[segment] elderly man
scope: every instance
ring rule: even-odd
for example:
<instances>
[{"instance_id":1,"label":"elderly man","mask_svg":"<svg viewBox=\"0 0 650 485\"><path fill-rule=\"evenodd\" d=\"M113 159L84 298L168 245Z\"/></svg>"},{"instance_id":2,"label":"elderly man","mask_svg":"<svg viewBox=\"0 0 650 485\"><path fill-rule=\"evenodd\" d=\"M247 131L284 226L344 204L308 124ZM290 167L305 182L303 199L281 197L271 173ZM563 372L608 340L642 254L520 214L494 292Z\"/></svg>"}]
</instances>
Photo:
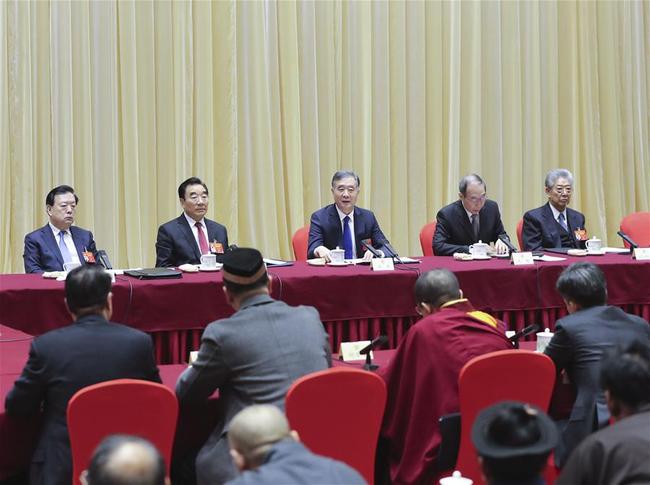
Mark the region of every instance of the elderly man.
<instances>
[{"instance_id":1,"label":"elderly man","mask_svg":"<svg viewBox=\"0 0 650 485\"><path fill-rule=\"evenodd\" d=\"M476 174L469 174L461 179L459 183L459 200L442 208L437 215L437 222L433 240L433 253L440 256L448 256L458 252L469 253L469 246L480 241L487 244L494 243L497 254L505 254L508 250L507 246L500 240L498 236L508 237L504 228L497 203L486 198L486 185L482 178Z\"/></svg>"},{"instance_id":2,"label":"elderly man","mask_svg":"<svg viewBox=\"0 0 650 485\"><path fill-rule=\"evenodd\" d=\"M158 230L156 245L156 267L177 267L183 264L200 264L201 255L213 253L220 258L228 247L227 229L222 225L206 218L209 202L209 196L206 184L196 177L191 177L180 184L178 190L179 202L184 212L179 217L160 226Z\"/></svg>"},{"instance_id":3,"label":"elderly man","mask_svg":"<svg viewBox=\"0 0 650 485\"><path fill-rule=\"evenodd\" d=\"M95 263L96 247L93 236L90 231L73 226L76 207L79 200L72 187L65 185L54 187L47 195L45 201L49 222L43 227L26 235L24 241L24 267L26 273L41 273L51 271L62 271L64 263Z\"/></svg>"},{"instance_id":4,"label":"elderly man","mask_svg":"<svg viewBox=\"0 0 650 485\"><path fill-rule=\"evenodd\" d=\"M547 203L541 207L529 211L524 214L522 234L524 250L529 251L539 250L545 248L582 248L587 237L585 226L585 219L584 215L567 207L571 198L574 179L572 173L565 169L555 169L548 172L545 179L545 189L548 199Z\"/></svg>"},{"instance_id":5,"label":"elderly man","mask_svg":"<svg viewBox=\"0 0 650 485\"><path fill-rule=\"evenodd\" d=\"M331 184L331 190L335 203L320 209L312 214L311 218L308 245L308 258L318 257L330 261L330 250L338 248L345 250L344 259L351 259L360 258L371 259L374 255L363 247L362 240L383 253L391 254L382 248L387 241L372 211L356 207L356 203L360 189L360 179L353 171L339 171L334 174Z\"/></svg>"},{"instance_id":6,"label":"elderly man","mask_svg":"<svg viewBox=\"0 0 650 485\"><path fill-rule=\"evenodd\" d=\"M417 312L424 317L410 328L387 367L378 371L387 384L388 396L381 433L382 447L386 449L392 483L427 484L433 483L436 471L438 450L441 439L438 421L441 416L459 411L457 380L461 369L471 358L493 351L511 349L513 344L506 338L504 323L481 311L476 311L462 293L455 275L446 269L436 269L420 275L415 285L415 297Z\"/></svg>"},{"instance_id":7,"label":"elderly man","mask_svg":"<svg viewBox=\"0 0 650 485\"><path fill-rule=\"evenodd\" d=\"M234 477L236 472L229 453L227 438L230 419L247 405L266 403L283 407L287 390L297 377L326 368L331 364L329 341L316 309L304 306L291 307L270 297L270 280L260 252L250 248L237 248L224 255L223 278L225 298L235 311L233 316L209 324L203 334L197 360L179 378L175 391L181 404L194 401L204 402L218 388L223 402L223 418L199 453L195 463L199 485L222 483Z\"/></svg>"},{"instance_id":8,"label":"elderly man","mask_svg":"<svg viewBox=\"0 0 650 485\"><path fill-rule=\"evenodd\" d=\"M618 345L627 345L636 339L645 343L650 343L650 327L644 319L626 313L619 308L607 305L607 290L605 276L598 267L591 263L575 263L565 269L558 279L556 286L565 303L569 315L557 321L555 325L555 332L544 352L553 360L558 371L565 370L577 389L577 395L568 422L559 422L561 438L555 457L558 464L562 465L571 451L587 436L596 429L607 424L610 417L606 404L605 396L599 384L600 361L605 350Z\"/></svg>"},{"instance_id":9,"label":"elderly man","mask_svg":"<svg viewBox=\"0 0 650 485\"><path fill-rule=\"evenodd\" d=\"M81 476L82 485L170 485L170 481L165 475L165 466L164 459L156 448L148 441L140 437L124 435L111 435L103 440L94 451L88 469L83 472Z\"/></svg>"},{"instance_id":10,"label":"elderly man","mask_svg":"<svg viewBox=\"0 0 650 485\"><path fill-rule=\"evenodd\" d=\"M558 485L619 485L637 483L650 483L650 344L639 341L631 344L626 348L616 349L606 354L601 366L601 384L604 389L608 407L617 422L587 437L572 453L557 482Z\"/></svg>"},{"instance_id":11,"label":"elderly man","mask_svg":"<svg viewBox=\"0 0 650 485\"><path fill-rule=\"evenodd\" d=\"M30 469L30 484L69 485L72 479L72 464L66 417L67 403L77 391L90 385L114 379L129 378L160 382L159 372L155 363L151 338L143 332L109 321L112 311L111 276L100 267L87 265L76 268L69 273L65 282L65 303L75 323L50 331L34 339L30 347L29 358L23 371L6 397L5 406L7 414L17 416L36 416L43 410L44 421L41 434L34 452Z\"/></svg>"},{"instance_id":12,"label":"elderly man","mask_svg":"<svg viewBox=\"0 0 650 485\"><path fill-rule=\"evenodd\" d=\"M242 474L228 484L233 485L319 484L338 485L350 485L366 483L359 473L347 465L338 461L311 453L305 446L300 443L298 433L294 430L290 431L287 419L277 407L269 405L253 405L239 412L231 421L228 439L233 460Z\"/></svg>"}]
</instances>

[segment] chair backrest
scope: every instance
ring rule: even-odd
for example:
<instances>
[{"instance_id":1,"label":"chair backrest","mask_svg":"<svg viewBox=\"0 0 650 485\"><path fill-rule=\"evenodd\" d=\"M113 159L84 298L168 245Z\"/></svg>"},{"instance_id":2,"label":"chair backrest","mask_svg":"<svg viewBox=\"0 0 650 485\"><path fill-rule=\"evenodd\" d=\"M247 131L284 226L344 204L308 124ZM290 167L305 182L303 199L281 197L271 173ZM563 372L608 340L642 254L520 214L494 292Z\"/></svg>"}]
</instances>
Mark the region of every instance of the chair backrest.
<instances>
[{"instance_id":1,"label":"chair backrest","mask_svg":"<svg viewBox=\"0 0 650 485\"><path fill-rule=\"evenodd\" d=\"M161 384L133 379L119 379L88 386L78 391L69 402L67 410L67 418L73 462L73 484L80 484L79 477L82 471L87 468L94 449L106 436L114 434L127 434L142 437L153 443L165 459L168 476L170 468L171 455L178 413L178 403L174 392Z\"/></svg>"},{"instance_id":2,"label":"chair backrest","mask_svg":"<svg viewBox=\"0 0 650 485\"><path fill-rule=\"evenodd\" d=\"M373 373L357 369L345 368L332 368L304 376L296 380L288 391L286 398L286 414L291 427L299 433L301 441L314 453L342 461L358 471L369 484L374 483L374 470L375 452L386 400L386 387L384 381Z\"/></svg>"},{"instance_id":3,"label":"chair backrest","mask_svg":"<svg viewBox=\"0 0 650 485\"><path fill-rule=\"evenodd\" d=\"M471 430L476 417L480 411L491 405L504 400L513 400L533 404L547 412L555 381L555 367L551 359L544 354L523 350L502 350L476 357L467 362L461 370L459 377L459 398L461 417L461 440L456 468L461 471L462 476L472 479L476 485L484 483L481 476L476 451L471 441Z\"/></svg>"},{"instance_id":4,"label":"chair backrest","mask_svg":"<svg viewBox=\"0 0 650 485\"><path fill-rule=\"evenodd\" d=\"M623 218L620 224L620 230L627 234L632 240L642 247L650 247L650 212L636 212L628 215ZM624 243L625 247L629 247L629 243Z\"/></svg>"},{"instance_id":5,"label":"chair backrest","mask_svg":"<svg viewBox=\"0 0 650 485\"><path fill-rule=\"evenodd\" d=\"M517 224L516 229L517 238L519 246L520 251L524 251L523 238L522 234L523 232L523 219L520 219Z\"/></svg>"},{"instance_id":6,"label":"chair backrest","mask_svg":"<svg viewBox=\"0 0 650 485\"><path fill-rule=\"evenodd\" d=\"M306 261L307 259L308 242L309 230L309 226L304 226L295 232L292 238L292 245L295 261Z\"/></svg>"},{"instance_id":7,"label":"chair backrest","mask_svg":"<svg viewBox=\"0 0 650 485\"><path fill-rule=\"evenodd\" d=\"M436 226L436 220L423 226L420 232L419 237L422 251L424 256L433 256L434 254L432 244Z\"/></svg>"}]
</instances>

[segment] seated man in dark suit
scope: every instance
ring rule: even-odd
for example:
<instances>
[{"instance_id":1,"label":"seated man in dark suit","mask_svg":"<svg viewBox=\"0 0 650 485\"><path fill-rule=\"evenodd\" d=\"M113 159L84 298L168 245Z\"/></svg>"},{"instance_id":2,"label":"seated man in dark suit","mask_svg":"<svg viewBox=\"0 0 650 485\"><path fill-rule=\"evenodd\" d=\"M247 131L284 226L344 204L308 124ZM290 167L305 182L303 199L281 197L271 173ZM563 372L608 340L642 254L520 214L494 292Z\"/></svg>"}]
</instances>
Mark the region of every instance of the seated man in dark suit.
<instances>
[{"instance_id":1,"label":"seated man in dark suit","mask_svg":"<svg viewBox=\"0 0 650 485\"><path fill-rule=\"evenodd\" d=\"M480 241L487 244L495 242L495 251L499 254L505 254L508 250L507 246L499 239L499 235L507 237L501 218L497 203L486 198L486 183L476 174L470 174L461 179L459 186L459 200L442 208L437 215L437 222L433 240L433 250L435 255L442 256L450 256L457 252L464 253L469 253L469 246Z\"/></svg>"},{"instance_id":2,"label":"seated man in dark suit","mask_svg":"<svg viewBox=\"0 0 650 485\"><path fill-rule=\"evenodd\" d=\"M366 242L383 253L390 254L390 252L382 250L387 242L372 211L356 207L356 203L360 188L360 179L353 171L337 171L332 178L331 189L335 203L320 209L312 214L310 224L308 244L308 258L320 257L330 262L330 250L338 248L345 250L345 259L363 258L371 259L373 255L363 247L362 240Z\"/></svg>"},{"instance_id":3,"label":"seated man in dark suit","mask_svg":"<svg viewBox=\"0 0 650 485\"><path fill-rule=\"evenodd\" d=\"M220 258L228 247L228 238L225 226L206 218L209 202L209 196L207 186L198 177L191 177L180 184L178 191L179 200L184 212L179 217L160 226L158 230L156 245L156 267L177 267L183 264L200 264L201 255L213 253Z\"/></svg>"},{"instance_id":4,"label":"seated man in dark suit","mask_svg":"<svg viewBox=\"0 0 650 485\"><path fill-rule=\"evenodd\" d=\"M556 286L566 305L569 315L558 320L555 325L555 332L544 352L554 361L557 371L565 370L578 392L568 422L559 422L561 438L555 457L558 464L563 465L570 452L589 434L608 423L610 416L606 403L605 396L599 384L600 363L604 351L618 345L625 346L636 340L650 344L650 326L643 318L626 313L618 307L607 306L607 290L605 277L599 267L591 263L575 263L565 269L558 279Z\"/></svg>"},{"instance_id":5,"label":"seated man in dark suit","mask_svg":"<svg viewBox=\"0 0 650 485\"><path fill-rule=\"evenodd\" d=\"M567 207L571 198L574 177L569 170L563 169L550 170L545 179L545 191L549 201L541 207L526 212L523 217L522 239L525 251L532 251L547 248L584 248L583 240L587 239L584 215Z\"/></svg>"},{"instance_id":6,"label":"seated man in dark suit","mask_svg":"<svg viewBox=\"0 0 650 485\"><path fill-rule=\"evenodd\" d=\"M44 421L41 434L32 458L30 470L30 484L69 485L72 479L72 464L66 417L67 405L72 396L81 389L90 385L114 379L129 378L160 382L159 372L154 361L152 341L148 335L132 328L108 321L112 313L111 276L100 267L88 265L76 268L69 273L65 282L65 303L74 321L71 325L48 332L34 339L31 345L28 362L6 398L5 407L8 415L19 416L35 416L43 410Z\"/></svg>"},{"instance_id":7,"label":"seated man in dark suit","mask_svg":"<svg viewBox=\"0 0 650 485\"><path fill-rule=\"evenodd\" d=\"M231 422L228 437L233 460L242 474L227 484L232 485L320 484L337 485L350 485L366 483L356 470L341 462L313 453L300 443L298 433L294 430L290 430L288 420L277 407L270 405L254 405L246 408L238 413Z\"/></svg>"},{"instance_id":8,"label":"seated man in dark suit","mask_svg":"<svg viewBox=\"0 0 650 485\"><path fill-rule=\"evenodd\" d=\"M26 235L24 242L24 265L26 273L41 273L51 271L63 271L63 263L95 263L96 246L91 232L72 225L78 200L73 188L64 184L52 189L46 196L46 209L49 219L48 224Z\"/></svg>"}]
</instances>

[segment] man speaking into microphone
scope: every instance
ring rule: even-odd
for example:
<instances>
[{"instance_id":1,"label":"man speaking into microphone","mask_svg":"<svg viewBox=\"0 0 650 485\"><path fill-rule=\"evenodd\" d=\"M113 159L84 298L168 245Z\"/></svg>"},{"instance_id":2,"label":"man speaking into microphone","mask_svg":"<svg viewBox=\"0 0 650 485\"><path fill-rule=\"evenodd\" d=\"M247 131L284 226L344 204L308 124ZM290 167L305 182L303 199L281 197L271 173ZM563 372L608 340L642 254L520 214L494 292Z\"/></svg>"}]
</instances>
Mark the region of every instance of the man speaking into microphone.
<instances>
[{"instance_id":1,"label":"man speaking into microphone","mask_svg":"<svg viewBox=\"0 0 650 485\"><path fill-rule=\"evenodd\" d=\"M334 203L320 209L312 214L310 224L308 244L308 258L320 257L330 262L330 250L338 248L345 250L345 259L351 259L360 258L369 259L373 258L373 252L366 249L366 245L372 246L380 256L391 253L383 249L387 241L379 226L374 213L355 206L360 189L360 179L353 171L337 171L332 178L331 187Z\"/></svg>"}]
</instances>

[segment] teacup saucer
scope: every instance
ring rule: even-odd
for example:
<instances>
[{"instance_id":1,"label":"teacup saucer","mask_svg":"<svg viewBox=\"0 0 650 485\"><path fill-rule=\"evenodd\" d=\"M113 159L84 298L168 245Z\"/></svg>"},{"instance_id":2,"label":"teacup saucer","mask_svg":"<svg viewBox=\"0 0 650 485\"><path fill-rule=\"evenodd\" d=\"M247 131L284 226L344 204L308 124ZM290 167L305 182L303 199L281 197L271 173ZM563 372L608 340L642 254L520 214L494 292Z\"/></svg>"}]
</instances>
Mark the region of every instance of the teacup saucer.
<instances>
[{"instance_id":1,"label":"teacup saucer","mask_svg":"<svg viewBox=\"0 0 650 485\"><path fill-rule=\"evenodd\" d=\"M491 258L491 256L487 255L472 255L472 260L490 260Z\"/></svg>"},{"instance_id":2,"label":"teacup saucer","mask_svg":"<svg viewBox=\"0 0 650 485\"><path fill-rule=\"evenodd\" d=\"M606 254L606 251L604 250L597 250L599 251L591 250L587 250L587 255L590 256L601 256Z\"/></svg>"},{"instance_id":3,"label":"teacup saucer","mask_svg":"<svg viewBox=\"0 0 650 485\"><path fill-rule=\"evenodd\" d=\"M328 262L327 265L330 266L347 266L351 263L345 262Z\"/></svg>"},{"instance_id":4,"label":"teacup saucer","mask_svg":"<svg viewBox=\"0 0 650 485\"><path fill-rule=\"evenodd\" d=\"M200 267L199 265L199 271L204 272L215 272L220 270L221 268L221 266L219 265L215 267L205 267L201 265Z\"/></svg>"}]
</instances>

